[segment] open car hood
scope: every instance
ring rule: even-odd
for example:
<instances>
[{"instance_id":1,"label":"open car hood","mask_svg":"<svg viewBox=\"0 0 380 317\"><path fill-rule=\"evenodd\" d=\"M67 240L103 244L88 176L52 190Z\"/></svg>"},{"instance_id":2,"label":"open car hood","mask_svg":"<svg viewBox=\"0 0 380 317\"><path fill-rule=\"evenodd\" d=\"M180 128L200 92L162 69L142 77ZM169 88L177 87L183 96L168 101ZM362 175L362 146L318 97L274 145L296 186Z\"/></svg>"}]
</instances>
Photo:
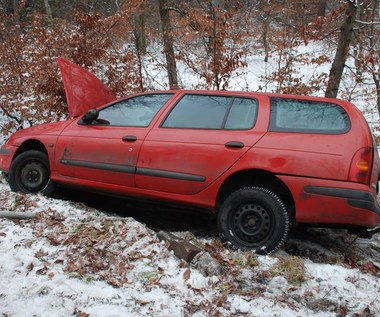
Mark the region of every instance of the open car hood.
<instances>
[{"instance_id":1,"label":"open car hood","mask_svg":"<svg viewBox=\"0 0 380 317\"><path fill-rule=\"evenodd\" d=\"M58 58L57 60L61 73L63 81L70 117L76 117L82 115L90 109L96 108L110 102L116 100L116 97L112 90L101 81L97 77L87 70L63 58Z\"/></svg>"}]
</instances>

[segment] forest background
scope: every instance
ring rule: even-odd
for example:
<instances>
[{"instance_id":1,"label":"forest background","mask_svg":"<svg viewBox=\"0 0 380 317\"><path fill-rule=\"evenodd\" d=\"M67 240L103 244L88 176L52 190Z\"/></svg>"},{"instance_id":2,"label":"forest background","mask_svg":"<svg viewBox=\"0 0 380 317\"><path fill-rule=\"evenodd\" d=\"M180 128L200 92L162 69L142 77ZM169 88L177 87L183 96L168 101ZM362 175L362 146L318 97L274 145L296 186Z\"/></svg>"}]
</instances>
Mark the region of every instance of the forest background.
<instances>
[{"instance_id":1,"label":"forest background","mask_svg":"<svg viewBox=\"0 0 380 317\"><path fill-rule=\"evenodd\" d=\"M63 84L58 69L56 57L64 57L96 74L120 96L135 92L159 89L177 88L231 90L231 82L237 78L246 82L238 88L245 90L337 97L359 103L362 110L375 131L380 134L379 114L380 110L380 0L339 0L335 1L319 0L176 0L61 0L0 0L0 113L4 119L0 121L1 132L5 137L14 131L40 123L60 120L68 116ZM271 62L271 70L261 75L255 86L250 81L246 71L253 56L264 64ZM306 76L302 68L312 67L318 70ZM194 80L190 82L185 80L190 73ZM165 80L157 76L157 72L165 75ZM342 84L343 79L350 84Z\"/></svg>"}]
</instances>

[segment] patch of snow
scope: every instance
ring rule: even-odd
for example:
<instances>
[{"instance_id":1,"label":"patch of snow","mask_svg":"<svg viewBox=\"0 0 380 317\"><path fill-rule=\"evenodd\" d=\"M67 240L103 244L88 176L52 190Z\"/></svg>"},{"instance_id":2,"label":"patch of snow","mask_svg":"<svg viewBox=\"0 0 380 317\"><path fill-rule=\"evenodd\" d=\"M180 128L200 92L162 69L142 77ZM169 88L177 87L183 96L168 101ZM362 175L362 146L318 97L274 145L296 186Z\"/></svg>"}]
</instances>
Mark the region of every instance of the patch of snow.
<instances>
[{"instance_id":1,"label":"patch of snow","mask_svg":"<svg viewBox=\"0 0 380 317\"><path fill-rule=\"evenodd\" d=\"M223 273L207 277L193 267L183 263L166 248L165 243L158 240L155 234L134 219L108 215L79 203L72 203L44 197L12 193L6 184L0 184L0 194L1 210L37 213L37 218L32 220L16 220L0 219L0 251L2 255L0 263L0 311L7 316L62 316L75 315L81 312L94 316L208 316L212 314L262 316L335 316L342 306L350 316L368 309L375 315L380 314L380 302L378 298L380 287L378 276L338 264L324 264L305 259L306 281L298 286L291 285L284 276L270 274L271 267L277 263L277 256L256 256L257 264L241 266L241 259L248 254L221 248L218 252L223 259ZM372 241L360 240L356 247L365 250L379 245L379 239ZM110 267L96 267L97 260L107 262ZM104 252L94 257L92 252ZM280 254L283 258L287 253L281 250ZM78 264L87 264L86 270ZM302 243L299 248L307 248ZM299 243L293 239L292 243Z\"/></svg>"}]
</instances>

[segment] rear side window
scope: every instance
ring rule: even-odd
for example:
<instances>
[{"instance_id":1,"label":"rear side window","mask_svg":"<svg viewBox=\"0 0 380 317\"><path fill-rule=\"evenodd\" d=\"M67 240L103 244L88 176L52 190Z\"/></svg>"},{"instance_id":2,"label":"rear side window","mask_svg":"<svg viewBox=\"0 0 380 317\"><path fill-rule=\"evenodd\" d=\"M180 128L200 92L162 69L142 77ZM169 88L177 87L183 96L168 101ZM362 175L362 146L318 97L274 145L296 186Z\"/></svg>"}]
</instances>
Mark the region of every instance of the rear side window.
<instances>
[{"instance_id":1,"label":"rear side window","mask_svg":"<svg viewBox=\"0 0 380 317\"><path fill-rule=\"evenodd\" d=\"M161 127L170 128L181 128L204 129L227 129L234 130L251 129L254 125L256 119L257 107L257 101L253 99L227 96L195 95L185 95L177 104L170 113Z\"/></svg>"},{"instance_id":2,"label":"rear side window","mask_svg":"<svg viewBox=\"0 0 380 317\"><path fill-rule=\"evenodd\" d=\"M347 112L340 106L332 103L280 98L271 98L271 108L270 131L299 132L312 133L335 134L341 134L347 132L350 128L350 121Z\"/></svg>"}]
</instances>

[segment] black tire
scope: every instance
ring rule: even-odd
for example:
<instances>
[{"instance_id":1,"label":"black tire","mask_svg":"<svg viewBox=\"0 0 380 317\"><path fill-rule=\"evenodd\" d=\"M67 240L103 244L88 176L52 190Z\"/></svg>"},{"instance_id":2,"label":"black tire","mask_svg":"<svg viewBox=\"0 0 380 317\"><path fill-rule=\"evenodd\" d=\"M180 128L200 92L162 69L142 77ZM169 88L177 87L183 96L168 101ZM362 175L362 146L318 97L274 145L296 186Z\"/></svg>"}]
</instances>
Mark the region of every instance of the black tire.
<instances>
[{"instance_id":1,"label":"black tire","mask_svg":"<svg viewBox=\"0 0 380 317\"><path fill-rule=\"evenodd\" d=\"M244 250L252 250L259 254L268 254L281 247L288 237L289 229L289 215L283 203L278 196L269 190L259 187L247 187L234 192L224 201L218 214L218 228L221 239L229 244L234 248Z\"/></svg>"},{"instance_id":2,"label":"black tire","mask_svg":"<svg viewBox=\"0 0 380 317\"><path fill-rule=\"evenodd\" d=\"M34 150L30 150L22 153L15 158L12 163L10 168L8 177L11 190L16 192L31 193L41 193L49 197L53 192L55 188L55 183L50 180L50 170L48 157L45 153Z\"/></svg>"}]
</instances>

